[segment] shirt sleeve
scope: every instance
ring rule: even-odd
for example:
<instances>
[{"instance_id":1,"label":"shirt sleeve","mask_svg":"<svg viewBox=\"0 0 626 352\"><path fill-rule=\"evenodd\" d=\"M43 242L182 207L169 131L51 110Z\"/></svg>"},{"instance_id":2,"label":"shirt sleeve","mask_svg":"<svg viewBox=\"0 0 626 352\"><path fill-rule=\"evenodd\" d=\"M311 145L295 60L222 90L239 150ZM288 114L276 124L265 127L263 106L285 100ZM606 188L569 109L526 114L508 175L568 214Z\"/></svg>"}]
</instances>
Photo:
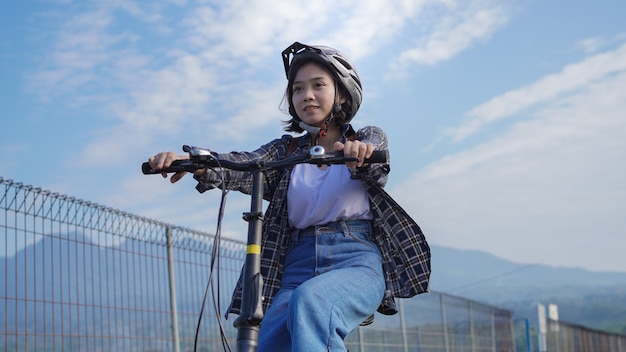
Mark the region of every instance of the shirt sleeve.
<instances>
[{"instance_id":1,"label":"shirt sleeve","mask_svg":"<svg viewBox=\"0 0 626 352\"><path fill-rule=\"evenodd\" d=\"M369 164L353 171L352 177L357 179L383 186L387 183L388 177L390 170L390 161L387 137L384 131L378 127L374 126L367 126L357 131L356 135L356 139L362 142L374 144L375 150L385 151L388 160L384 163Z\"/></svg>"}]
</instances>

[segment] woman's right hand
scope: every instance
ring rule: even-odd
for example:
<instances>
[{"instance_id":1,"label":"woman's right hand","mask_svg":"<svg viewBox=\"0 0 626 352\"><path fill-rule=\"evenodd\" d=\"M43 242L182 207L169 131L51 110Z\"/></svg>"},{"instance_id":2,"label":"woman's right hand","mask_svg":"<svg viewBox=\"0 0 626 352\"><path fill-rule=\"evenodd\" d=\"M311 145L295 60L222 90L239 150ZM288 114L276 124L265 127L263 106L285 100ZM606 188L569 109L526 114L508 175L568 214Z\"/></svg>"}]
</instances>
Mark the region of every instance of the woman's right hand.
<instances>
[{"instance_id":1,"label":"woman's right hand","mask_svg":"<svg viewBox=\"0 0 626 352\"><path fill-rule=\"evenodd\" d=\"M186 155L178 155L173 152L162 152L148 158L148 162L152 168L157 170L170 167L172 162L176 160L188 160L190 156ZM170 179L170 183L174 183L183 178L188 172L179 172L174 174ZM167 173L160 173L165 178L167 178Z\"/></svg>"}]
</instances>

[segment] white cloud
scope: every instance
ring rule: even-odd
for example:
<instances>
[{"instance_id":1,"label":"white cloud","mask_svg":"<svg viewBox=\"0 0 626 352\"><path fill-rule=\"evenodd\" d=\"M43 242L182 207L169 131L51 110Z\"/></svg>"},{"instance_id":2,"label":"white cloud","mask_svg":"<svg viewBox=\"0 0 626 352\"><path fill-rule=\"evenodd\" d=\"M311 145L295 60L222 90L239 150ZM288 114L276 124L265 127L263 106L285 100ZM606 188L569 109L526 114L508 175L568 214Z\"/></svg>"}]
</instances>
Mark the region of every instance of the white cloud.
<instances>
[{"instance_id":1,"label":"white cloud","mask_svg":"<svg viewBox=\"0 0 626 352\"><path fill-rule=\"evenodd\" d=\"M327 37L322 39L323 42L337 46L341 45L341 51L345 52L352 60L357 61L362 58L377 52L377 48L384 47L393 37L403 35L403 30L412 17L416 15L431 0L421 1L383 2L375 0L345 2L339 9L334 9L338 14L335 22L336 30L329 32Z\"/></svg>"},{"instance_id":2,"label":"white cloud","mask_svg":"<svg viewBox=\"0 0 626 352\"><path fill-rule=\"evenodd\" d=\"M451 135L454 141L460 141L477 132L488 124L514 115L532 106L558 97L584 87L597 80L626 70L626 43L616 50L592 56L578 63L566 66L558 73L547 76L527 86L513 90L495 98L473 109L467 113L468 120L459 127L448 130L447 134Z\"/></svg>"},{"instance_id":3,"label":"white cloud","mask_svg":"<svg viewBox=\"0 0 626 352\"><path fill-rule=\"evenodd\" d=\"M244 60L247 65L254 63L258 64L261 59L272 56L278 58L282 47L294 40L289 38L305 38L328 25L331 18L328 14L332 6L332 1L318 1L301 3L268 1L256 1L252 2L239 0L226 2L217 9L213 6L203 6L191 12L189 17L185 21L188 32L186 41L194 47L218 60Z\"/></svg>"},{"instance_id":4,"label":"white cloud","mask_svg":"<svg viewBox=\"0 0 626 352\"><path fill-rule=\"evenodd\" d=\"M433 6L426 8L415 21L420 25L408 30L415 32L411 39L413 47L404 51L392 64L392 71L391 76L400 76L414 64L431 65L447 60L473 46L476 42L486 40L492 34L508 22L511 10L506 2L478 1L465 2L449 1L434 2Z\"/></svg>"},{"instance_id":5,"label":"white cloud","mask_svg":"<svg viewBox=\"0 0 626 352\"><path fill-rule=\"evenodd\" d=\"M110 13L103 9L97 9L90 12L73 15L62 24L58 31L50 34L52 43L46 50L45 56L41 59L42 67L30 76L30 89L37 92L46 100L64 93L74 91L95 79L95 68L109 60L111 54L108 49L123 38L118 37L108 34L104 31L111 23L113 19Z\"/></svg>"},{"instance_id":6,"label":"white cloud","mask_svg":"<svg viewBox=\"0 0 626 352\"><path fill-rule=\"evenodd\" d=\"M590 37L592 38L587 38L576 43L576 47L581 49L582 50L587 54L595 52L600 48L606 45L607 41L608 40L604 37Z\"/></svg>"},{"instance_id":7,"label":"white cloud","mask_svg":"<svg viewBox=\"0 0 626 352\"><path fill-rule=\"evenodd\" d=\"M539 262L557 265L580 266L601 270L624 270L626 263L619 251L626 246L626 221L622 214L626 212L626 134L626 120L623 113L626 109L626 73L602 77L568 97L548 100L501 136L458 154L449 156L428 166L391 191L420 222L432 242L447 246L485 250L518 262Z\"/></svg>"},{"instance_id":8,"label":"white cloud","mask_svg":"<svg viewBox=\"0 0 626 352\"><path fill-rule=\"evenodd\" d=\"M609 45L616 43L623 42L626 38L626 32L622 32L609 37L605 36L597 36L588 38L578 41L575 45L576 48L583 51L584 53L589 54L596 52L604 48Z\"/></svg>"},{"instance_id":9,"label":"white cloud","mask_svg":"<svg viewBox=\"0 0 626 352\"><path fill-rule=\"evenodd\" d=\"M176 58L165 68L150 72L138 77L146 77L144 82L135 81L134 90L130 92L133 98L126 110L118 112L123 121L139 128L149 128L156 132L172 131L182 127L177 124L205 113L212 98L212 92L216 90L215 85L219 83L218 72L196 55L183 54Z\"/></svg>"},{"instance_id":10,"label":"white cloud","mask_svg":"<svg viewBox=\"0 0 626 352\"><path fill-rule=\"evenodd\" d=\"M217 144L225 140L234 140L239 141L249 139L251 135L257 134L266 126L274 125L279 126L282 120L287 120L289 116L279 111L279 104L282 98L284 90L284 85L282 81L281 83L267 86L263 84L248 84L256 86L256 89L249 87L236 97L231 103L237 105L232 107L234 114L226 117L210 126L211 133L214 137L212 143Z\"/></svg>"}]
</instances>

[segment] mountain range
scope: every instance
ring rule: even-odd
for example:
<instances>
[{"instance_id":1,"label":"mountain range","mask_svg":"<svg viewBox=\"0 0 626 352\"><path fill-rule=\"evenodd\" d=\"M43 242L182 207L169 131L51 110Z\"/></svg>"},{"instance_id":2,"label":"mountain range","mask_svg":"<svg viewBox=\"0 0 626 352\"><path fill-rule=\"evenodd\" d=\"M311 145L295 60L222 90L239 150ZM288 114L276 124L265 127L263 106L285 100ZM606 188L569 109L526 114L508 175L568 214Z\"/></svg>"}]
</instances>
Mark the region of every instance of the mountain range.
<instances>
[{"instance_id":1,"label":"mountain range","mask_svg":"<svg viewBox=\"0 0 626 352\"><path fill-rule=\"evenodd\" d=\"M537 320L537 305L557 304L560 320L593 328L626 335L626 272L608 272L592 271L580 268L556 267L537 264L525 264L515 263L481 251L456 249L432 245L432 264L431 289L437 291L475 300L512 310L517 317L529 318L532 322Z\"/></svg>"}]
</instances>

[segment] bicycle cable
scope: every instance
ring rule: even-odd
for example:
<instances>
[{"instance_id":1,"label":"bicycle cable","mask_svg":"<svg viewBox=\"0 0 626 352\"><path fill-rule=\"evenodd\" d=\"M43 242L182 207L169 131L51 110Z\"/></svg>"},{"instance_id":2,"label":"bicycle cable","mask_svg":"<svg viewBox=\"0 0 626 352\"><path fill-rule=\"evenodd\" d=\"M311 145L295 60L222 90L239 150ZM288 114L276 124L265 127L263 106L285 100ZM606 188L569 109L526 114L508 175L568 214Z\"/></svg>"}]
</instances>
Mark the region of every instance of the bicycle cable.
<instances>
[{"instance_id":1,"label":"bicycle cable","mask_svg":"<svg viewBox=\"0 0 626 352\"><path fill-rule=\"evenodd\" d=\"M222 187L221 198L219 207L216 227L211 254L210 269L209 278L206 286L196 327L193 352L197 351L199 337L202 318L204 314L208 294L211 292L214 310L216 314L217 323L219 327L222 346L225 351L232 351L229 343L226 334L222 320L221 308L220 269L220 251L222 222L224 215L226 200L229 191ZM225 180L223 170L219 165L219 160L216 159L220 173L211 168L207 168L207 172L211 170L217 173L223 186ZM214 275L217 267L216 281L217 279L217 285L214 284Z\"/></svg>"}]
</instances>

